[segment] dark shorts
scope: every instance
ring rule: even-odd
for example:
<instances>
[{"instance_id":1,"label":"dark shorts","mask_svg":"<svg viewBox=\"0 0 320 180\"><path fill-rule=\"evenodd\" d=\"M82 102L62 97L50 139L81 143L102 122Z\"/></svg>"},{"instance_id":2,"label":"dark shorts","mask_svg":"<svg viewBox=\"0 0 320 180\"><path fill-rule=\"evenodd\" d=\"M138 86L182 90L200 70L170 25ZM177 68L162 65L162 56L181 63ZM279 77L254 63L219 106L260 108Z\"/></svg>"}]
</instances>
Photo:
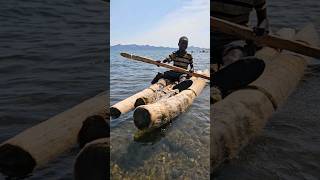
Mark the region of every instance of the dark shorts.
<instances>
[{"instance_id":1,"label":"dark shorts","mask_svg":"<svg viewBox=\"0 0 320 180\"><path fill-rule=\"evenodd\" d=\"M167 79L171 80L172 81L180 81L186 79L187 79L188 75L184 73L181 73L173 71L169 70L171 71L168 71L164 72L164 78Z\"/></svg>"},{"instance_id":2,"label":"dark shorts","mask_svg":"<svg viewBox=\"0 0 320 180\"><path fill-rule=\"evenodd\" d=\"M211 48L210 52L211 56L210 60L210 64L223 64L222 61L222 56L223 58L222 54L224 49L224 47L219 47L217 48Z\"/></svg>"},{"instance_id":3,"label":"dark shorts","mask_svg":"<svg viewBox=\"0 0 320 180\"><path fill-rule=\"evenodd\" d=\"M215 47L211 48L211 59L210 63L213 64L219 64L223 65L223 61L222 61L224 54L233 49L241 49L243 52L245 57L246 56L250 56L254 55L255 51L252 46L248 45L246 41L242 40L238 40L225 45Z\"/></svg>"}]
</instances>

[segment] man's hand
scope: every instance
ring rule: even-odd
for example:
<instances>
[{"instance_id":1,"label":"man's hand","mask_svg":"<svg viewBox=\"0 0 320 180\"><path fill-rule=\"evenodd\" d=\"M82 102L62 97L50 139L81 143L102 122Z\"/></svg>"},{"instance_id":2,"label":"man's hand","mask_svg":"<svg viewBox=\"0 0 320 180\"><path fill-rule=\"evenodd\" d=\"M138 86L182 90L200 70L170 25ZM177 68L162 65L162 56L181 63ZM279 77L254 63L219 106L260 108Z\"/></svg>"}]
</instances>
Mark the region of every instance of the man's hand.
<instances>
[{"instance_id":1,"label":"man's hand","mask_svg":"<svg viewBox=\"0 0 320 180\"><path fill-rule=\"evenodd\" d=\"M190 64L190 68L189 72L192 73L194 72L194 68L193 63Z\"/></svg>"},{"instance_id":2,"label":"man's hand","mask_svg":"<svg viewBox=\"0 0 320 180\"><path fill-rule=\"evenodd\" d=\"M253 29L253 33L254 32L256 36L261 37L266 35L270 33L269 32L267 29L258 27L254 27Z\"/></svg>"},{"instance_id":3,"label":"man's hand","mask_svg":"<svg viewBox=\"0 0 320 180\"><path fill-rule=\"evenodd\" d=\"M192 69L190 69L189 72L191 74L187 74L187 79L188 79L192 77L192 73L195 71Z\"/></svg>"},{"instance_id":4,"label":"man's hand","mask_svg":"<svg viewBox=\"0 0 320 180\"><path fill-rule=\"evenodd\" d=\"M159 60L155 61L158 63L161 63L161 61ZM158 64L157 67L160 67Z\"/></svg>"},{"instance_id":5,"label":"man's hand","mask_svg":"<svg viewBox=\"0 0 320 180\"><path fill-rule=\"evenodd\" d=\"M269 23L267 19L264 19L258 26L253 28L253 30L257 37L258 36L264 36L268 34L269 34Z\"/></svg>"}]
</instances>

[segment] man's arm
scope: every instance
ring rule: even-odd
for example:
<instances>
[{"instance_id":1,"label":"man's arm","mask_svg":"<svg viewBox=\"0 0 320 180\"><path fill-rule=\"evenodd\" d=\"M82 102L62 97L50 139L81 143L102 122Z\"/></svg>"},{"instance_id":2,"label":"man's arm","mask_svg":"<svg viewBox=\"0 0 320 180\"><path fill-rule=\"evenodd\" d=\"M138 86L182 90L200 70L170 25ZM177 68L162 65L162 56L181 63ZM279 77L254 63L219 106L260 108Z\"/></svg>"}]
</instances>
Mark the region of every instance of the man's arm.
<instances>
[{"instance_id":1,"label":"man's arm","mask_svg":"<svg viewBox=\"0 0 320 180\"><path fill-rule=\"evenodd\" d=\"M173 61L174 57L174 53L170 54L167 58L163 60L163 63L171 63L169 62Z\"/></svg>"},{"instance_id":2,"label":"man's arm","mask_svg":"<svg viewBox=\"0 0 320 180\"><path fill-rule=\"evenodd\" d=\"M258 23L257 21L257 26L256 30L257 35L261 35L268 34L269 30L269 24L267 16L267 10L266 1L264 0L255 0L254 9L255 7Z\"/></svg>"},{"instance_id":3,"label":"man's arm","mask_svg":"<svg viewBox=\"0 0 320 180\"><path fill-rule=\"evenodd\" d=\"M161 60L156 61L159 63L170 63L173 59L174 53L173 53L168 56L168 57L161 61ZM159 66L158 65L158 67L159 67Z\"/></svg>"},{"instance_id":4,"label":"man's arm","mask_svg":"<svg viewBox=\"0 0 320 180\"><path fill-rule=\"evenodd\" d=\"M266 0L254 0L254 7L256 11L258 21L258 25L257 23L258 27L267 17L267 11L266 4Z\"/></svg>"},{"instance_id":5,"label":"man's arm","mask_svg":"<svg viewBox=\"0 0 320 180\"><path fill-rule=\"evenodd\" d=\"M267 19L267 9L264 3L264 6L261 8L256 8L256 11L258 22L257 26L260 26L263 21Z\"/></svg>"},{"instance_id":6,"label":"man's arm","mask_svg":"<svg viewBox=\"0 0 320 180\"><path fill-rule=\"evenodd\" d=\"M170 63L171 61L170 57L165 58L162 62L165 63Z\"/></svg>"},{"instance_id":7,"label":"man's arm","mask_svg":"<svg viewBox=\"0 0 320 180\"><path fill-rule=\"evenodd\" d=\"M194 72L193 58L191 54L190 55L190 63L189 61L190 65L189 63L190 67L190 70L188 71L193 72Z\"/></svg>"},{"instance_id":8,"label":"man's arm","mask_svg":"<svg viewBox=\"0 0 320 180\"><path fill-rule=\"evenodd\" d=\"M190 72L194 72L194 67L192 62L190 65Z\"/></svg>"}]
</instances>

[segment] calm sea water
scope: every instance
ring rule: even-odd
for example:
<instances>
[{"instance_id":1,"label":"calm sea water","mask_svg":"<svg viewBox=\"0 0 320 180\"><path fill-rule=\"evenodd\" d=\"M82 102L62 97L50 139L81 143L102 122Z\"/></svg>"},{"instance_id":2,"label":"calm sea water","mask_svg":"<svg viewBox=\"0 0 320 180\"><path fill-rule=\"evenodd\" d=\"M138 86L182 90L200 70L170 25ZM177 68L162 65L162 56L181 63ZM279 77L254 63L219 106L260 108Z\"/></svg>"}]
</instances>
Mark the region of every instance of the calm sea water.
<instances>
[{"instance_id":1,"label":"calm sea water","mask_svg":"<svg viewBox=\"0 0 320 180\"><path fill-rule=\"evenodd\" d=\"M320 125L319 120L320 114L319 110L320 98L320 66L315 60L309 68L310 73L304 79L297 88L283 107L279 109L269 121L261 136L257 138L254 142L246 147L239 155L237 159L225 164L214 179L219 180L245 179L247 180L264 179L268 180L273 179L287 179L285 180L305 179L312 180L319 179L320 175ZM283 27L289 27L299 29L309 22L313 22L316 26L320 34L320 2L316 0L295 1L289 0L268 0L268 8L271 26L274 32Z\"/></svg>"},{"instance_id":2,"label":"calm sea water","mask_svg":"<svg viewBox=\"0 0 320 180\"><path fill-rule=\"evenodd\" d=\"M106 62L107 58L108 24L108 11L107 4L98 0L91 1L87 0L57 0L53 1L47 0L32 0L26 1L17 0L1 1L0 6L0 143L25 129L41 122L60 112L64 111L86 99L93 96L106 89ZM30 179L72 179L72 167L74 158L79 149L75 149L52 162L42 169L36 171ZM0 175L0 179L5 178Z\"/></svg>"},{"instance_id":3,"label":"calm sea water","mask_svg":"<svg viewBox=\"0 0 320 180\"><path fill-rule=\"evenodd\" d=\"M112 177L122 178L155 179L180 179L183 177L192 177L196 179L209 179L209 139L210 131L209 86L207 86L199 97L197 97L191 107L184 113L177 117L173 123L157 138L148 143L134 142L133 135L137 130L133 123L133 114L132 112L111 121L112 126L111 133L111 167ZM120 51L111 50L111 64L110 99L112 104L124 99L148 87L151 81L158 71L163 72L165 69L151 65L124 59L119 55ZM126 50L127 52L139 55L150 57L154 59L163 59L170 54L174 50L148 50L140 51ZM209 53L204 53L194 52L193 55L195 63L195 69L209 69Z\"/></svg>"}]
</instances>

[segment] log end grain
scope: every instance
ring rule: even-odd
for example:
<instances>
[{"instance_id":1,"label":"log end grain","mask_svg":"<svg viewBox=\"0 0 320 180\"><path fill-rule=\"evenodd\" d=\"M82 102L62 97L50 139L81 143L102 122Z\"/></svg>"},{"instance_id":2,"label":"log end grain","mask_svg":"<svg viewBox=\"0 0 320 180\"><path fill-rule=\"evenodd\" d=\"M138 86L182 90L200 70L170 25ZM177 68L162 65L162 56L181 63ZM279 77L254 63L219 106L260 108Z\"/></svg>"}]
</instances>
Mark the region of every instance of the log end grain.
<instances>
[{"instance_id":1,"label":"log end grain","mask_svg":"<svg viewBox=\"0 0 320 180\"><path fill-rule=\"evenodd\" d=\"M86 180L90 179L101 180L109 179L110 177L110 169L109 165L110 157L110 146L109 142L93 142L89 144L85 146L85 147L79 154L74 165L74 179L77 180Z\"/></svg>"},{"instance_id":2,"label":"log end grain","mask_svg":"<svg viewBox=\"0 0 320 180\"><path fill-rule=\"evenodd\" d=\"M120 117L121 113L122 112L118 109L114 107L111 107L110 110L110 114L112 118L116 118Z\"/></svg>"},{"instance_id":3,"label":"log end grain","mask_svg":"<svg viewBox=\"0 0 320 180\"><path fill-rule=\"evenodd\" d=\"M85 146L87 143L100 138L110 137L110 127L108 123L103 117L98 115L94 115L89 117L84 121L82 126L79 132L78 137L78 143L81 148Z\"/></svg>"},{"instance_id":4,"label":"log end grain","mask_svg":"<svg viewBox=\"0 0 320 180\"><path fill-rule=\"evenodd\" d=\"M138 98L135 103L134 105L136 109L138 106L144 105L148 104L147 103L145 99L146 98Z\"/></svg>"},{"instance_id":5,"label":"log end grain","mask_svg":"<svg viewBox=\"0 0 320 180\"><path fill-rule=\"evenodd\" d=\"M20 147L13 145L9 144L5 144L0 147L0 172L10 177L24 177L31 173L35 167L36 166L36 162L32 156L26 151Z\"/></svg>"},{"instance_id":6,"label":"log end grain","mask_svg":"<svg viewBox=\"0 0 320 180\"><path fill-rule=\"evenodd\" d=\"M134 116L133 114L134 119L134 123L137 128L141 130L149 127L149 126L151 122L151 115L147 109L143 108L139 107L141 108L137 108L134 112Z\"/></svg>"}]
</instances>

